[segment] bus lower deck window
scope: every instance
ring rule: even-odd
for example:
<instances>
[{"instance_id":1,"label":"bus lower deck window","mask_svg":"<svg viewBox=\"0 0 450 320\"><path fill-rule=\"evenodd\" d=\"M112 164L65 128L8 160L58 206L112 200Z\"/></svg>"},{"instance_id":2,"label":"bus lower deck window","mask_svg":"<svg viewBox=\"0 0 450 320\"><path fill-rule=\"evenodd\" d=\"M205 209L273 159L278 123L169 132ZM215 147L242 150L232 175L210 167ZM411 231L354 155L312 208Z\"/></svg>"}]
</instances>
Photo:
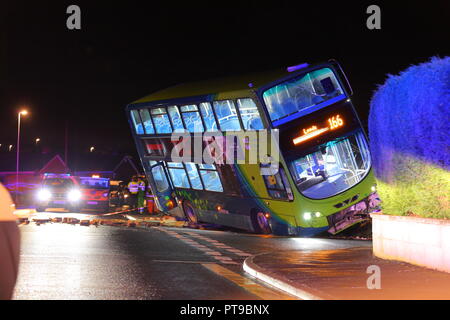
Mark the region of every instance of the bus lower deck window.
<instances>
[{"instance_id":1,"label":"bus lower deck window","mask_svg":"<svg viewBox=\"0 0 450 320\"><path fill-rule=\"evenodd\" d=\"M190 181L193 189L200 190L204 189L203 188L203 185L201 180L195 163L186 163L186 168L188 175Z\"/></svg>"},{"instance_id":2,"label":"bus lower deck window","mask_svg":"<svg viewBox=\"0 0 450 320\"><path fill-rule=\"evenodd\" d=\"M223 192L223 188L218 172L217 173L215 165L200 164L199 167L201 177L204 184L205 190L219 192Z\"/></svg>"}]
</instances>

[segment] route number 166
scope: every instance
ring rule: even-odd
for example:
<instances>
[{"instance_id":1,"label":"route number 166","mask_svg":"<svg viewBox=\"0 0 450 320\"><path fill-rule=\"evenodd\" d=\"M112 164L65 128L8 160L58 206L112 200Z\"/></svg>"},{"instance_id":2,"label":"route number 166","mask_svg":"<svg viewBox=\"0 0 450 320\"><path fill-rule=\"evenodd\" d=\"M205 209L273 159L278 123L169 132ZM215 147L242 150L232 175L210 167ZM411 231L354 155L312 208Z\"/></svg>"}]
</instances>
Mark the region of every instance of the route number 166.
<instances>
[{"instance_id":1,"label":"route number 166","mask_svg":"<svg viewBox=\"0 0 450 320\"><path fill-rule=\"evenodd\" d=\"M340 117L340 115L336 115L328 119L328 120L330 127L331 130L335 129L339 127L343 126L344 122L343 121Z\"/></svg>"}]
</instances>

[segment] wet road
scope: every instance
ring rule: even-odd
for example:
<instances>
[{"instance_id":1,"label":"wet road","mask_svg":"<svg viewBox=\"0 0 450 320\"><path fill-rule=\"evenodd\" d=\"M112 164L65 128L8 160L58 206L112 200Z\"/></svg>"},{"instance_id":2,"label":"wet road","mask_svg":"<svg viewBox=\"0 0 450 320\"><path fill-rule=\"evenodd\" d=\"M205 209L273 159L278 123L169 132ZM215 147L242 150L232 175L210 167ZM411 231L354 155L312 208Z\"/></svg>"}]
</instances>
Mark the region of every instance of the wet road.
<instances>
[{"instance_id":1,"label":"wet road","mask_svg":"<svg viewBox=\"0 0 450 320\"><path fill-rule=\"evenodd\" d=\"M323 239L309 239L263 236L230 232L161 227L139 228L104 226L86 226L51 223L39 225L32 223L20 226L22 241L20 271L14 299L195 299L288 299L289 297L278 291L271 289L252 279L242 271L242 263L247 256L260 253L284 250L315 250L365 246L370 246L372 242Z\"/></svg>"}]
</instances>

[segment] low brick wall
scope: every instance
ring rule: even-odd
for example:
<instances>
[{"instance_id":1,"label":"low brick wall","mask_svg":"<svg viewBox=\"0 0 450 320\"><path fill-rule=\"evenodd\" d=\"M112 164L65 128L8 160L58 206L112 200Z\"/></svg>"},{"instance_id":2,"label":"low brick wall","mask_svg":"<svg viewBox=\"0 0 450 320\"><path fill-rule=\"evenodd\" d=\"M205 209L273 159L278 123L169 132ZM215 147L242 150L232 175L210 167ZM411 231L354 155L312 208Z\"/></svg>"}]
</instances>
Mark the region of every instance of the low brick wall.
<instances>
[{"instance_id":1,"label":"low brick wall","mask_svg":"<svg viewBox=\"0 0 450 320\"><path fill-rule=\"evenodd\" d=\"M373 239L373 252L377 257L385 259L402 261L450 273L450 220L433 219L423 218L385 215L377 213L371 215L372 219Z\"/></svg>"}]
</instances>

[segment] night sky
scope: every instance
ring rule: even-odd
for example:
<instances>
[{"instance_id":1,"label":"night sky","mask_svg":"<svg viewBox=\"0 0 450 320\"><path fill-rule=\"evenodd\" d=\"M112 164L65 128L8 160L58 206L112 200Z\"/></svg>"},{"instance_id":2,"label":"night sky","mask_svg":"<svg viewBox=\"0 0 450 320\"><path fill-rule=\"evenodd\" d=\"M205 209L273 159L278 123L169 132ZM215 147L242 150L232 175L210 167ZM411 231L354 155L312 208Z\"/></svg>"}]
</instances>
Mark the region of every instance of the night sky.
<instances>
[{"instance_id":1,"label":"night sky","mask_svg":"<svg viewBox=\"0 0 450 320\"><path fill-rule=\"evenodd\" d=\"M435 55L442 56L449 55L450 1L397 1L381 2L319 1L265 2L261 1L237 2L195 2L165 1L158 5L156 1L0 1L0 141L3 152L6 145L15 144L17 112L25 104L30 112L22 127L23 148L31 148L35 138L40 137L44 148L54 152L63 150L65 125L68 125L70 152L86 152L92 144L101 153L134 153L134 147L124 110L126 104L159 89L179 83L248 72L261 71L307 62L312 63L335 58L341 63L351 82L355 93L353 100L364 121L367 117L370 98L377 85L383 83L387 73L397 73L412 64L420 63ZM82 31L71 31L66 28L66 8L71 4L80 5L82 13ZM382 11L382 30L368 30L366 26L366 7L371 4L378 4Z\"/></svg>"}]
</instances>

